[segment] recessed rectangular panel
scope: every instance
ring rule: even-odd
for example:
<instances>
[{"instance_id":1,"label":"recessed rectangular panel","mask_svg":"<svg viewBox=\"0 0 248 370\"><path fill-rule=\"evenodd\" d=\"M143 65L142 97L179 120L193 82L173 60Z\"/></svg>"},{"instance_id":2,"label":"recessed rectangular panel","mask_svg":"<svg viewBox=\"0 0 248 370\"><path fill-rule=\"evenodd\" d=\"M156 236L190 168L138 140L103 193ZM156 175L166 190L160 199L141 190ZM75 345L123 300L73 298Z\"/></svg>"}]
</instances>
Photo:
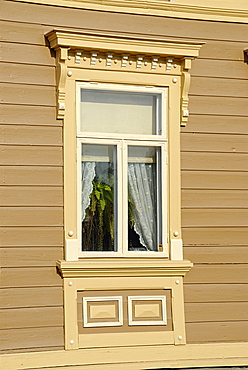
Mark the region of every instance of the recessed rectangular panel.
<instances>
[{"instance_id":1,"label":"recessed rectangular panel","mask_svg":"<svg viewBox=\"0 0 248 370\"><path fill-rule=\"evenodd\" d=\"M115 297L83 297L83 313L84 327L92 327L113 326L119 326L123 325L123 317L122 296Z\"/></svg>"},{"instance_id":2,"label":"recessed rectangular panel","mask_svg":"<svg viewBox=\"0 0 248 370\"><path fill-rule=\"evenodd\" d=\"M166 308L166 296L128 296L128 313L129 325L167 325Z\"/></svg>"},{"instance_id":3,"label":"recessed rectangular panel","mask_svg":"<svg viewBox=\"0 0 248 370\"><path fill-rule=\"evenodd\" d=\"M89 310L89 319L104 319L102 320L109 319L114 319L114 320L118 319L118 316L116 310L116 305L113 304L103 305L100 301L98 305L90 305Z\"/></svg>"},{"instance_id":4,"label":"recessed rectangular panel","mask_svg":"<svg viewBox=\"0 0 248 370\"><path fill-rule=\"evenodd\" d=\"M148 318L161 319L161 302L159 301L155 303L139 302L137 301L135 305L134 303L134 313L135 319L146 319Z\"/></svg>"},{"instance_id":5,"label":"recessed rectangular panel","mask_svg":"<svg viewBox=\"0 0 248 370\"><path fill-rule=\"evenodd\" d=\"M78 310L78 330L80 335L111 333L117 333L126 335L128 333L155 333L173 331L171 296L171 290L168 289L142 290L133 289L129 290L121 290L92 291L86 290L82 291L78 291L78 298L77 302ZM140 297L148 297L150 300L135 300L133 306L132 318L133 318L134 325L129 325L128 298L129 296ZM119 322L119 300L111 301L108 299L104 300L101 298L108 298L112 297L122 297L123 319L123 325L107 325L104 323ZM166 296L166 325L157 324L163 320L163 305L160 297ZM84 297L91 300L87 306L87 319L84 318L83 299ZM84 322L95 325L95 326L84 325ZM153 297L159 297L159 300L153 300ZM149 322L144 328L143 322ZM137 322L142 322L142 325L137 325ZM95 300L96 297L102 300Z\"/></svg>"}]
</instances>

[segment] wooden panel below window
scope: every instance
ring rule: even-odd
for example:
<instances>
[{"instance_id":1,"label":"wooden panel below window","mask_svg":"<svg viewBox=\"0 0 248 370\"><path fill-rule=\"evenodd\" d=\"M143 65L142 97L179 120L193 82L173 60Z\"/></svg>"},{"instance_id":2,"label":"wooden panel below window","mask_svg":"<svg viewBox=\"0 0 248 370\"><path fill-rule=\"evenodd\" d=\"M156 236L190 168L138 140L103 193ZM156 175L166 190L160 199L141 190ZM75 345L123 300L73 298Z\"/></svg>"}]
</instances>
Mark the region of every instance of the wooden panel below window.
<instances>
[{"instance_id":1,"label":"wooden panel below window","mask_svg":"<svg viewBox=\"0 0 248 370\"><path fill-rule=\"evenodd\" d=\"M62 287L29 287L27 288L9 288L1 289L0 308L19 308L38 307L42 307L63 306L63 294Z\"/></svg>"}]
</instances>

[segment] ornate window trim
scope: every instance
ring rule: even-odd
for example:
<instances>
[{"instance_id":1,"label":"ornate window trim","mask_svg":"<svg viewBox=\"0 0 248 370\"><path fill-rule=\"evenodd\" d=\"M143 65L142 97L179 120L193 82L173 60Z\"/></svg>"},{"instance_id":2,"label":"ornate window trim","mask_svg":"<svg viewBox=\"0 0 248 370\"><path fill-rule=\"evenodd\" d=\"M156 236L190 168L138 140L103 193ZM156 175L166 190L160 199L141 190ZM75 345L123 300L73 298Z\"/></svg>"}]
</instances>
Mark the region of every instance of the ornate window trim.
<instances>
[{"instance_id":1,"label":"ornate window trim","mask_svg":"<svg viewBox=\"0 0 248 370\"><path fill-rule=\"evenodd\" d=\"M72 32L61 30L53 30L46 35L50 43L50 47L56 51L57 95L57 119L64 119L64 208L65 240L65 261L58 261L57 266L64 281L65 331L65 349L76 349L91 346L101 347L105 343L112 345L143 345L155 343L180 345L186 343L183 302L183 277L192 266L190 262L183 259L181 234L180 167L180 126L185 126L188 118L188 94L190 83L191 60L198 56L202 44L184 42L148 40L140 38ZM167 112L168 163L167 200L168 225L169 259L164 257L146 257L136 258L130 257L86 258L78 259L79 243L77 237L76 128L76 86L78 82L117 84L140 86L148 88L160 87L168 89ZM77 292L83 292L100 291L95 297L101 297L101 291L109 290L108 297L115 296L114 292L142 289L145 297L155 296L158 290L169 290L172 298L172 314L173 320L172 329L159 334L155 332L144 341L143 333L126 332L124 343L117 333L100 336L93 334L79 334L77 322ZM148 288L154 292L149 293Z\"/></svg>"},{"instance_id":2,"label":"ornate window trim","mask_svg":"<svg viewBox=\"0 0 248 370\"><path fill-rule=\"evenodd\" d=\"M105 36L68 32L61 30L55 30L46 34L52 49L56 50L57 74L57 119L64 118L65 108L65 87L67 78L72 76L72 72L68 69L79 67L86 68L82 64L91 69L111 70L121 70L150 73L177 74L182 75L181 98L181 125L185 126L188 119L188 95L190 84L190 77L191 61L199 55L199 51L203 43L197 43L168 41L158 42L157 41L106 35Z\"/></svg>"}]
</instances>

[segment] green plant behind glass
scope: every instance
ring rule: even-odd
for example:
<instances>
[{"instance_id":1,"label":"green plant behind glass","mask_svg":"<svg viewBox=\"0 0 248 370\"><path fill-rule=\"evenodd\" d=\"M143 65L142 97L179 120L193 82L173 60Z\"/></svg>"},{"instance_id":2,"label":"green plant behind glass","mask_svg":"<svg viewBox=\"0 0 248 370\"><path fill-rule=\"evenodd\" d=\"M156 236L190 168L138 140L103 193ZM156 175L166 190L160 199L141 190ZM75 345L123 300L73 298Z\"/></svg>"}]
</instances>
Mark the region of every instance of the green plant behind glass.
<instances>
[{"instance_id":1,"label":"green plant behind glass","mask_svg":"<svg viewBox=\"0 0 248 370\"><path fill-rule=\"evenodd\" d=\"M83 222L83 250L92 251L114 251L114 226L114 186L105 183L92 180L93 189L90 195L90 204L86 210L86 216ZM133 208L136 208L129 198L128 200L128 217L130 226L133 227L134 225Z\"/></svg>"}]
</instances>

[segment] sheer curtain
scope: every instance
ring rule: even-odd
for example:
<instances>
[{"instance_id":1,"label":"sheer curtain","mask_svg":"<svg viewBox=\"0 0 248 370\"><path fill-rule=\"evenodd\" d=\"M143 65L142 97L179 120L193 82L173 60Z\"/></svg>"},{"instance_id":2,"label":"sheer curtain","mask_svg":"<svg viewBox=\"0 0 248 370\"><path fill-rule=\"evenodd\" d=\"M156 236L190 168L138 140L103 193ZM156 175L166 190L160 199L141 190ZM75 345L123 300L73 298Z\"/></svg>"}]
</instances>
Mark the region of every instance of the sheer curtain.
<instances>
[{"instance_id":1,"label":"sheer curtain","mask_svg":"<svg viewBox=\"0 0 248 370\"><path fill-rule=\"evenodd\" d=\"M135 223L134 228L135 232L139 235L140 243L148 250L152 251L157 249L157 241L156 223L155 192L156 187L153 170L153 166L151 164L139 163L128 163L128 182L130 199L134 206L133 209L133 215Z\"/></svg>"},{"instance_id":2,"label":"sheer curtain","mask_svg":"<svg viewBox=\"0 0 248 370\"><path fill-rule=\"evenodd\" d=\"M93 188L93 183L92 183L95 176L95 171L96 163L94 162L82 162L82 221L84 220L85 216L85 212L88 207L90 204L90 197L89 197L92 192Z\"/></svg>"}]
</instances>

